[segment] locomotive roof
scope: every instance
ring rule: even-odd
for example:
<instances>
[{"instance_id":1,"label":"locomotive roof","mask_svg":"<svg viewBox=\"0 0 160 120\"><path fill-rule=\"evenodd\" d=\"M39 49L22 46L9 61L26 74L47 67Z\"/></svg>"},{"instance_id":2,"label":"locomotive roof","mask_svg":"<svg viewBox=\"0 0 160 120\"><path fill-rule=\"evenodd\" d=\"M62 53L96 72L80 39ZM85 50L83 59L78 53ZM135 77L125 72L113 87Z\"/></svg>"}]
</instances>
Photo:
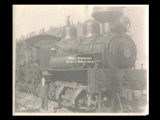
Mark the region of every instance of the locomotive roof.
<instances>
[{"instance_id":1,"label":"locomotive roof","mask_svg":"<svg viewBox=\"0 0 160 120\"><path fill-rule=\"evenodd\" d=\"M33 36L31 37L18 42L16 43L19 44L20 44L24 42L24 41L28 43L30 42L35 43L33 42L38 42L38 41L46 39L51 40L56 40L57 41L61 39L60 37L55 36L47 34L41 34L39 35Z\"/></svg>"}]
</instances>

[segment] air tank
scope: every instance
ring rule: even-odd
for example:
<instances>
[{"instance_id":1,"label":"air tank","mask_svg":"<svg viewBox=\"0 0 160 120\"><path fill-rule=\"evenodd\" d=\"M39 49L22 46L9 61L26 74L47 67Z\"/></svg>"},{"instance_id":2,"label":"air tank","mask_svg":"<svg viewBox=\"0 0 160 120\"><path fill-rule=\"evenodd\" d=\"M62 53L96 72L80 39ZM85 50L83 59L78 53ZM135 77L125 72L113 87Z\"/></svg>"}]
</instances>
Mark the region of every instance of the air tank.
<instances>
[{"instance_id":1,"label":"air tank","mask_svg":"<svg viewBox=\"0 0 160 120\"><path fill-rule=\"evenodd\" d=\"M72 39L76 39L77 37L77 30L74 26L69 24L70 25L66 25L63 30L63 39L65 40Z\"/></svg>"},{"instance_id":2,"label":"air tank","mask_svg":"<svg viewBox=\"0 0 160 120\"><path fill-rule=\"evenodd\" d=\"M96 36L100 34L100 23L99 23L95 20L91 19L86 21L85 21L83 25L83 33L84 37L92 37Z\"/></svg>"},{"instance_id":3,"label":"air tank","mask_svg":"<svg viewBox=\"0 0 160 120\"><path fill-rule=\"evenodd\" d=\"M78 60L77 55L72 55L68 56L62 57L57 57L50 59L49 64L52 69L80 69L84 67L85 63L81 62L78 62L81 60Z\"/></svg>"}]
</instances>

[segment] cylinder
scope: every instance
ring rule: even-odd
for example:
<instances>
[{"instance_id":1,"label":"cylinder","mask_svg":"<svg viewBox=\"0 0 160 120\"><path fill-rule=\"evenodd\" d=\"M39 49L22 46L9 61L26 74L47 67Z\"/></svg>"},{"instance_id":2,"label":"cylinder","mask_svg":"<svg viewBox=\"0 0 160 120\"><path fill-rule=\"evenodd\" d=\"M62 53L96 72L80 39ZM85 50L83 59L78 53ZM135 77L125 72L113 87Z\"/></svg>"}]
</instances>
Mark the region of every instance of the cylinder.
<instances>
[{"instance_id":1,"label":"cylinder","mask_svg":"<svg viewBox=\"0 0 160 120\"><path fill-rule=\"evenodd\" d=\"M83 25L83 33L84 37L92 37L96 36L100 34L100 23L99 23L95 20L91 19L86 21L85 21Z\"/></svg>"}]
</instances>

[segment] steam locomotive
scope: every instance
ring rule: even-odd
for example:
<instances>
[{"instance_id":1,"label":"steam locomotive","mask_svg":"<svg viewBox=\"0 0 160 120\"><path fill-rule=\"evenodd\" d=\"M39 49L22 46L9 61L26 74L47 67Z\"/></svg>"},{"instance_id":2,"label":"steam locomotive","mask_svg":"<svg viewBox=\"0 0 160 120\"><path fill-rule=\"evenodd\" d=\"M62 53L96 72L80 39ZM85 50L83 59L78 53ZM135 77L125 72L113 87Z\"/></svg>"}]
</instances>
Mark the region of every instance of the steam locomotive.
<instances>
[{"instance_id":1,"label":"steam locomotive","mask_svg":"<svg viewBox=\"0 0 160 120\"><path fill-rule=\"evenodd\" d=\"M17 70L19 74L18 79L19 77L18 85L24 90L36 94L36 90L41 81L41 77L45 77L49 85L49 89L48 96L50 100L55 100L64 106L78 111L111 112L123 112L134 111L139 108L139 103L145 95L143 95L143 90L146 90L147 81L146 70L142 69L134 69L137 53L136 46L131 38L126 33L131 24L129 18L123 16L123 7L106 7L104 8L94 7L92 17L95 19L86 20L83 25L83 37L77 37L77 29L69 23L64 27L61 40L57 37L49 35L43 35L35 36L24 41L23 44L25 49L21 51L23 56L21 61L20 53L17 52ZM142 94L139 96L136 95L136 90L140 90ZM18 46L22 46L22 44Z\"/></svg>"}]
</instances>

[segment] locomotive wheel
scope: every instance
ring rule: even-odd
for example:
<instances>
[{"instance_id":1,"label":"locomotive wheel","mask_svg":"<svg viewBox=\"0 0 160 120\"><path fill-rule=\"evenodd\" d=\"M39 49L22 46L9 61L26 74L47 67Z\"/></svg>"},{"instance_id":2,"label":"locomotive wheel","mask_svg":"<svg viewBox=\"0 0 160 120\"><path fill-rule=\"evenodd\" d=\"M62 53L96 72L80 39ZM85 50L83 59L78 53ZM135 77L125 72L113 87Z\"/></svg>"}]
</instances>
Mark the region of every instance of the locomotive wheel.
<instances>
[{"instance_id":1,"label":"locomotive wheel","mask_svg":"<svg viewBox=\"0 0 160 120\"><path fill-rule=\"evenodd\" d=\"M56 85L55 87L54 82L51 82L49 86L48 96L52 101L55 97L55 95Z\"/></svg>"}]
</instances>

